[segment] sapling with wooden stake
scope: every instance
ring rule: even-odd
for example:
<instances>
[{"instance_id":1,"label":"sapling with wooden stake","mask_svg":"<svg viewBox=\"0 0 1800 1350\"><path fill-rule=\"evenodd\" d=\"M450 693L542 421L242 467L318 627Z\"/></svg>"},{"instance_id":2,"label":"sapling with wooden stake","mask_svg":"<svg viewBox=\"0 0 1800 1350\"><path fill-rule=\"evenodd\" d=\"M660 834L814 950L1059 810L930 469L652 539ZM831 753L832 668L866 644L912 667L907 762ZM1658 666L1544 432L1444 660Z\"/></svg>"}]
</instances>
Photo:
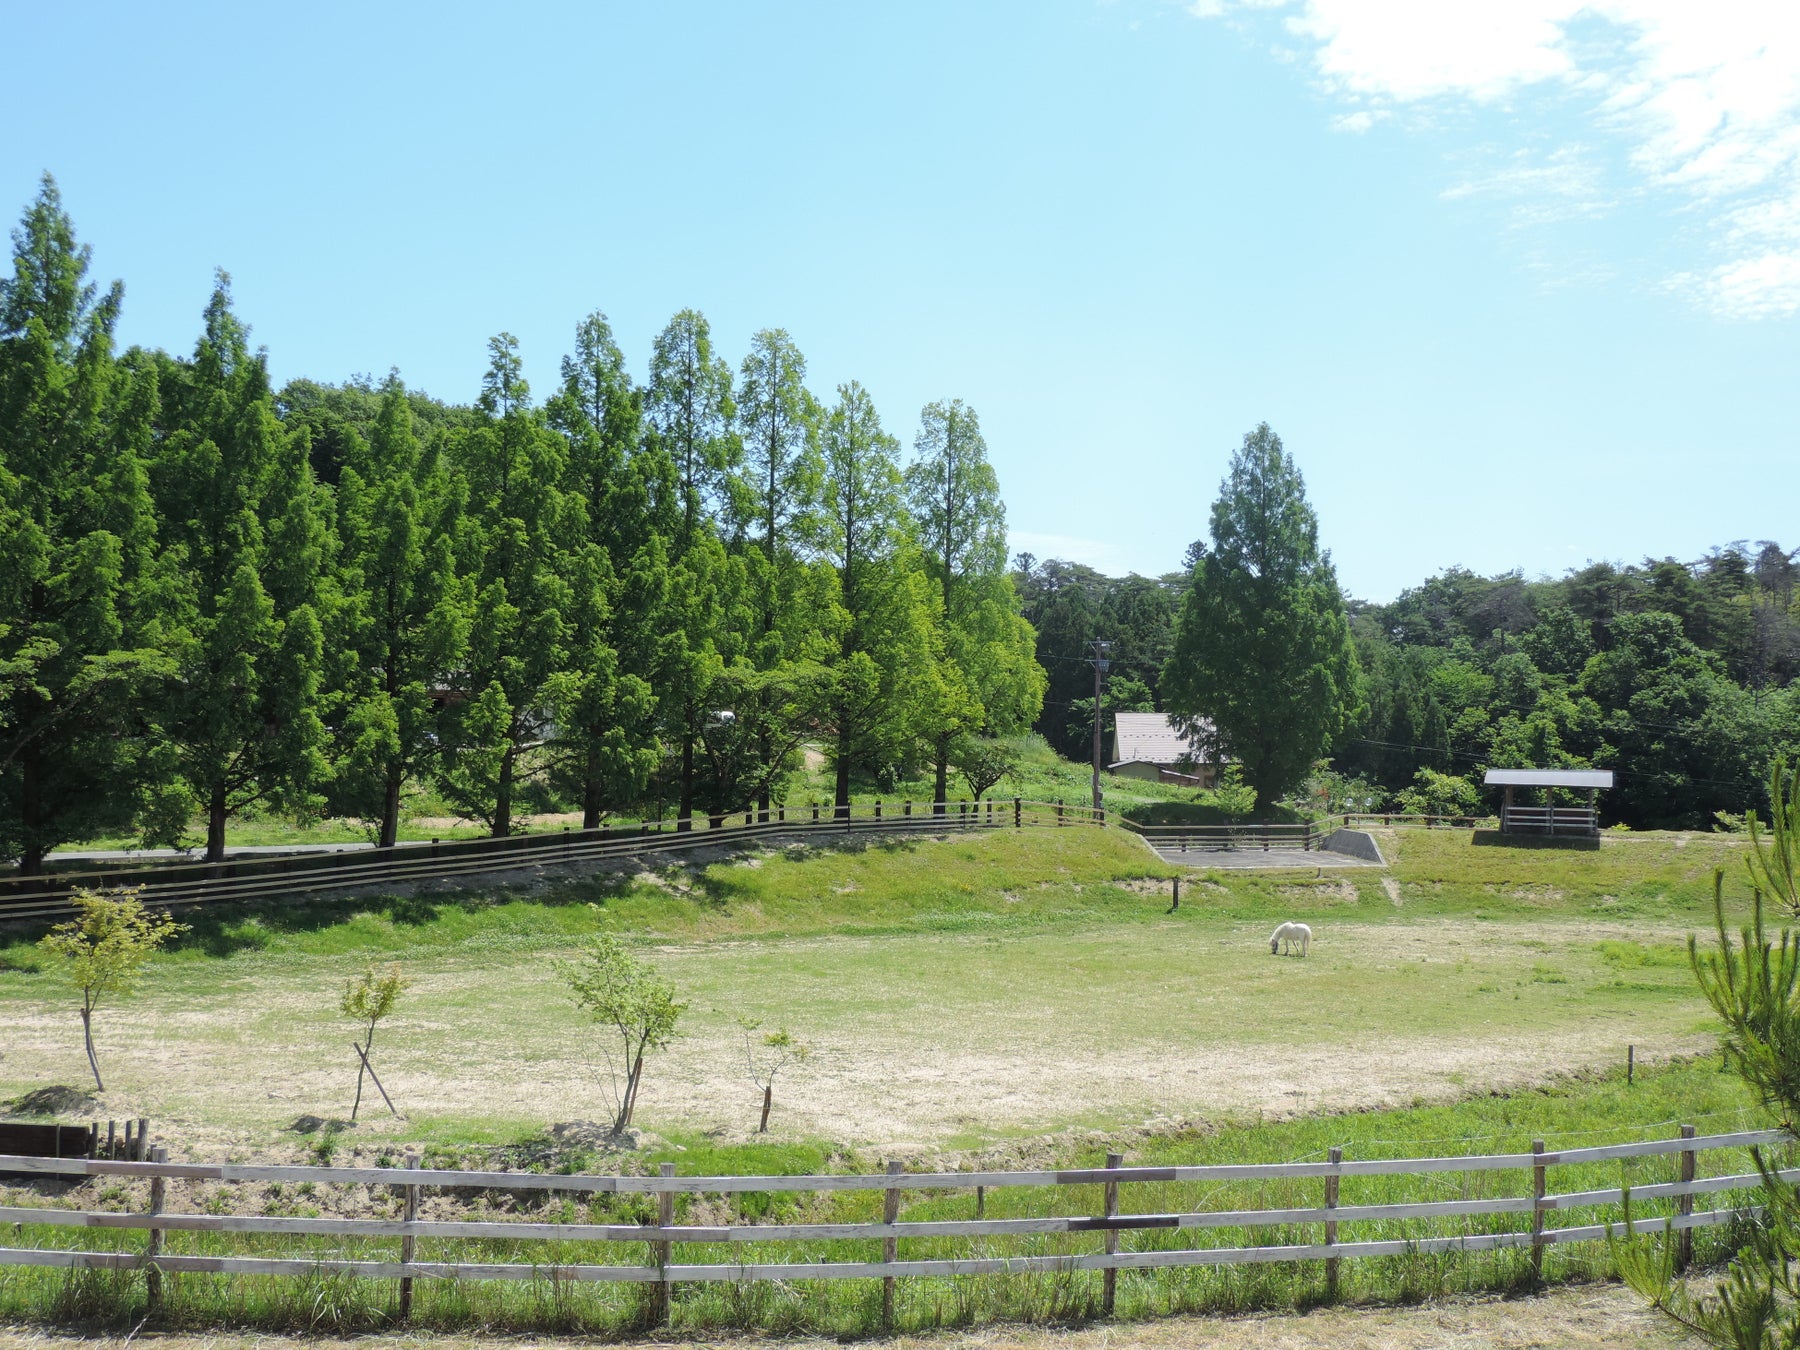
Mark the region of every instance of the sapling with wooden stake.
<instances>
[{"instance_id":1,"label":"sapling with wooden stake","mask_svg":"<svg viewBox=\"0 0 1800 1350\"><path fill-rule=\"evenodd\" d=\"M670 1045L687 1004L676 999L673 983L660 976L649 964L632 955L617 938L604 933L592 940L576 960L561 965L560 971L578 1006L602 1026L601 1048L608 1067L608 1084L616 1111L611 1132L617 1137L629 1127L641 1084L646 1054Z\"/></svg>"},{"instance_id":2,"label":"sapling with wooden stake","mask_svg":"<svg viewBox=\"0 0 1800 1350\"><path fill-rule=\"evenodd\" d=\"M778 1073L789 1064L804 1063L811 1053L810 1046L795 1039L785 1027L756 1036L763 1024L757 1020L739 1017L737 1021L743 1033L748 1074L752 1082L762 1089L761 1114L757 1133L766 1133L772 1106L773 1084Z\"/></svg>"},{"instance_id":3,"label":"sapling with wooden stake","mask_svg":"<svg viewBox=\"0 0 1800 1350\"><path fill-rule=\"evenodd\" d=\"M80 995L84 1045L97 1090L105 1090L97 1062L92 1029L93 1014L103 998L131 993L144 963L171 938L188 930L188 925L177 923L166 911L145 909L136 887L115 891L77 890L71 898L78 917L55 927L39 941L39 946L60 961L64 975Z\"/></svg>"},{"instance_id":4,"label":"sapling with wooden stake","mask_svg":"<svg viewBox=\"0 0 1800 1350\"><path fill-rule=\"evenodd\" d=\"M356 1093L350 1120L354 1122L359 1111L365 1073L373 1078L374 1072L371 1060L374 1033L377 1025L393 1011L400 995L410 984L396 962L383 967L373 963L358 977L346 982L340 1004L342 1013L363 1025L362 1040L354 1045L359 1061ZM377 1078L376 1084L393 1115L398 1117L399 1113Z\"/></svg>"}]
</instances>

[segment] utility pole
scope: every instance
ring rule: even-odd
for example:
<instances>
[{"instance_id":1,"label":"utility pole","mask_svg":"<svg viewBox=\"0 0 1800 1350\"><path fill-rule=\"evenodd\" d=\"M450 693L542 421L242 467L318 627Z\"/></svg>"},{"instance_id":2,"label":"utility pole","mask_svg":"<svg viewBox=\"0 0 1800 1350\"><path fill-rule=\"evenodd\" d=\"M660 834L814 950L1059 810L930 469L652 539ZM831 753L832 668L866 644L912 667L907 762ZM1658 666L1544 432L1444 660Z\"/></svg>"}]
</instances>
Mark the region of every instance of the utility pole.
<instances>
[{"instance_id":1,"label":"utility pole","mask_svg":"<svg viewBox=\"0 0 1800 1350\"><path fill-rule=\"evenodd\" d=\"M1112 644L1105 640L1094 640L1091 644L1095 652L1092 662L1095 674L1094 701L1094 718L1092 744L1092 805L1096 812L1103 807L1101 780L1102 754L1102 679L1109 666L1107 654Z\"/></svg>"}]
</instances>

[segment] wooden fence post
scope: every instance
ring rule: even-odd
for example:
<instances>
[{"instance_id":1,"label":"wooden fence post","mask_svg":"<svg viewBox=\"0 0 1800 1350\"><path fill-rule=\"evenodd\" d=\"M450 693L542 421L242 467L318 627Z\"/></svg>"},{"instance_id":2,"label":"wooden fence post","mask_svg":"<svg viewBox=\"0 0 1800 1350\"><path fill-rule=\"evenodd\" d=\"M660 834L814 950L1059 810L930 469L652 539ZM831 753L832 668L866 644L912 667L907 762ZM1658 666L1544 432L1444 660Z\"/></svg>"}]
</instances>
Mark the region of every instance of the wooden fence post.
<instances>
[{"instance_id":1,"label":"wooden fence post","mask_svg":"<svg viewBox=\"0 0 1800 1350\"><path fill-rule=\"evenodd\" d=\"M1022 827L1022 800L1018 797L1013 798L1014 812L1014 824L1016 829Z\"/></svg>"},{"instance_id":2,"label":"wooden fence post","mask_svg":"<svg viewBox=\"0 0 1800 1350\"><path fill-rule=\"evenodd\" d=\"M1531 1262L1534 1281L1541 1280L1544 1224L1544 1209L1543 1202L1546 1192L1546 1166L1540 1161L1533 1165L1533 1206L1531 1218ZM1540 1157L1545 1151L1544 1140L1532 1140L1532 1153Z\"/></svg>"},{"instance_id":3,"label":"wooden fence post","mask_svg":"<svg viewBox=\"0 0 1800 1350\"><path fill-rule=\"evenodd\" d=\"M882 803L878 798L874 804L874 819L878 820L882 819Z\"/></svg>"},{"instance_id":4,"label":"wooden fence post","mask_svg":"<svg viewBox=\"0 0 1800 1350\"><path fill-rule=\"evenodd\" d=\"M672 1241L662 1240L653 1245L654 1259L661 1273L658 1281L653 1287L653 1319L657 1325L666 1325L671 1318L671 1298L672 1288L667 1273L672 1254ZM659 1195L658 1223L663 1229L673 1224L674 1191L666 1188ZM660 1165L660 1177L667 1178L674 1176L675 1165L669 1161Z\"/></svg>"},{"instance_id":5,"label":"wooden fence post","mask_svg":"<svg viewBox=\"0 0 1800 1350\"><path fill-rule=\"evenodd\" d=\"M1683 1273L1690 1264L1692 1256L1693 1234L1691 1228L1681 1230L1677 1237L1676 1270ZM1696 1174L1696 1154L1691 1148L1682 1150L1679 1156L1679 1180L1684 1183L1694 1182ZM1693 1212L1693 1194L1677 1196L1676 1209L1678 1216L1689 1217ZM1680 1126L1680 1136L1685 1140L1692 1140L1697 1132L1692 1124Z\"/></svg>"},{"instance_id":6,"label":"wooden fence post","mask_svg":"<svg viewBox=\"0 0 1800 1350\"><path fill-rule=\"evenodd\" d=\"M157 1262L163 1247L163 1230L151 1227L147 1233L145 1278L147 1303L152 1312L160 1310L163 1296L162 1273ZM151 1178L149 1212L152 1216L164 1213L166 1198L166 1179L159 1175ZM149 1160L158 1163L166 1162L166 1149L160 1146L152 1152Z\"/></svg>"},{"instance_id":7,"label":"wooden fence post","mask_svg":"<svg viewBox=\"0 0 1800 1350\"><path fill-rule=\"evenodd\" d=\"M1172 913L1179 909L1180 901L1180 878L1178 876L1172 879L1172 904L1169 912Z\"/></svg>"},{"instance_id":8,"label":"wooden fence post","mask_svg":"<svg viewBox=\"0 0 1800 1350\"><path fill-rule=\"evenodd\" d=\"M888 1276L883 1278L882 1319L883 1327L891 1327L894 1319L896 1281L894 1277ZM884 1191L883 1224L892 1225L898 1222L901 1193L899 1189L890 1187ZM897 1259L897 1239L891 1236L884 1239L882 1261L890 1263ZM887 1162L886 1170L889 1177L898 1174L904 1169L901 1160L892 1159Z\"/></svg>"},{"instance_id":9,"label":"wooden fence post","mask_svg":"<svg viewBox=\"0 0 1800 1350\"><path fill-rule=\"evenodd\" d=\"M419 1209L420 1187L414 1183L405 1186L403 1220L409 1226L417 1222ZM402 1322L409 1320L412 1312L413 1292L413 1278L409 1275L401 1277L399 1295L399 1317ZM415 1259L415 1239L409 1230L401 1239L401 1265L410 1265ZM421 1160L419 1153L408 1151L403 1160L405 1169L410 1171L418 1169Z\"/></svg>"},{"instance_id":10,"label":"wooden fence post","mask_svg":"<svg viewBox=\"0 0 1800 1350\"><path fill-rule=\"evenodd\" d=\"M1340 1258L1332 1257L1326 1259L1327 1300L1335 1302L1338 1296ZM1326 1176L1325 1191L1325 1207L1327 1211L1335 1211L1339 1206L1340 1178L1338 1172L1334 1171ZM1339 1225L1335 1219L1326 1219L1324 1226L1324 1241L1326 1245L1336 1245ZM1342 1160L1342 1147L1334 1146L1328 1150L1328 1162L1335 1168Z\"/></svg>"},{"instance_id":11,"label":"wooden fence post","mask_svg":"<svg viewBox=\"0 0 1800 1350\"><path fill-rule=\"evenodd\" d=\"M1116 1295L1117 1269L1109 1265L1103 1272L1103 1314L1109 1317L1114 1314ZM1116 1217L1118 1210L1118 1184L1115 1180L1104 1183L1103 1202L1103 1212L1106 1219ZM1115 1255L1118 1250L1118 1231L1109 1226L1104 1235L1104 1248L1107 1255ZM1124 1161L1121 1154L1109 1153L1106 1159L1106 1169L1118 1169Z\"/></svg>"}]
</instances>

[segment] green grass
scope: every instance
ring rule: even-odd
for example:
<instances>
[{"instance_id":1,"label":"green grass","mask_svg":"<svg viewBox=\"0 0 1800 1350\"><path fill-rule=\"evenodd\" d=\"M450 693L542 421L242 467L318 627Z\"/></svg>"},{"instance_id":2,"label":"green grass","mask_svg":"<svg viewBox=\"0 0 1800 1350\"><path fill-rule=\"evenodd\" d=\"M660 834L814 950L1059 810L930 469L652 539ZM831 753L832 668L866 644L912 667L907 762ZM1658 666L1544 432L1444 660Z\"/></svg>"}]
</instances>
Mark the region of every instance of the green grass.
<instances>
[{"instance_id":1,"label":"green grass","mask_svg":"<svg viewBox=\"0 0 1800 1350\"><path fill-rule=\"evenodd\" d=\"M1737 861L1741 846L1712 836L1613 839L1597 852L1473 847L1466 833L1411 831L1393 838L1394 873L1201 875L1189 881L1180 911L1168 913L1169 868L1126 833L1070 827L804 850L632 877L598 877L535 894L447 895L194 912L194 933L149 968L140 995L101 1010L97 1032L124 1111L186 1121L193 1136L270 1142L297 1113L341 1113L349 1028L335 1010L340 985L369 960L401 959L415 981L377 1050L413 1120L392 1129L425 1141L502 1140L554 1119L603 1114L595 1035L575 1018L555 965L590 934L613 930L645 946L690 1002L685 1038L657 1063L645 1093L645 1123L654 1129L739 1128L747 1111L735 1017L788 1027L818 1054L778 1095L778 1129L855 1146L893 1137L968 1149L1059 1130L1258 1109L1312 1110L1533 1080L1565 1068L1622 1062L1627 1043L1651 1056L1694 1044L1709 1023L1679 950L1685 933L1705 925L1712 866ZM83 1075L72 1010L27 931L0 944L0 1012L15 1031L0 1070L0 1096ZM1307 961L1270 960L1266 932L1285 917L1309 921L1319 937ZM1287 1050L1322 1038L1343 1052L1304 1076ZM1265 1085L1243 1057L1273 1055L1280 1066Z\"/></svg>"},{"instance_id":2,"label":"green grass","mask_svg":"<svg viewBox=\"0 0 1800 1350\"><path fill-rule=\"evenodd\" d=\"M1143 1136L1125 1144L1126 1164L1316 1161L1334 1144L1350 1159L1518 1151L1540 1137L1553 1149L1669 1135L1680 1120L1712 1133L1760 1124L1737 1081L1709 1063L1686 1063L1643 1075L1628 1088L1618 1074L1565 1081L1541 1091L1434 1106L1277 1122L1227 1122L1210 1129ZM375 1280L173 1277L158 1327L198 1329L226 1325L341 1333L384 1329L394 1319L393 1285ZM641 1289L543 1282L510 1285L420 1281L413 1321L422 1329L624 1334L644 1329L647 1309ZM752 1329L766 1333L864 1335L881 1329L879 1289L874 1283L794 1280L775 1285L679 1287L672 1312L676 1332ZM895 1327L910 1330L996 1321L1077 1321L1100 1312L1097 1274L901 1281ZM1328 1294L1320 1263L1124 1273L1119 1279L1119 1317L1310 1307ZM1408 1301L1456 1293L1522 1289L1533 1282L1523 1251L1345 1261L1336 1296L1354 1302ZM0 1317L79 1324L98 1331L134 1325L145 1315L141 1283L130 1277L0 1269ZM671 1159L683 1174L793 1174L826 1170L880 1170L876 1153L844 1155L794 1143L719 1147L692 1137L638 1160L638 1171ZM1135 1184L1122 1189L1124 1212L1316 1206L1321 1183L1304 1180L1222 1184ZM1340 1198L1346 1206L1522 1194L1521 1173L1346 1178ZM733 1197L727 1217L709 1200L709 1222L855 1222L877 1218L879 1195L867 1191L808 1198L779 1193ZM627 1263L642 1259L633 1244L421 1241L420 1259ZM636 1222L652 1218L645 1197L595 1197L590 1203L495 1194L486 1217L575 1222ZM1097 1186L991 1190L985 1212L994 1219L1089 1212L1100 1204ZM1126 1233L1123 1250L1313 1241L1316 1228ZM1553 1191L1668 1181L1672 1158L1553 1169ZM1344 1223L1343 1241L1517 1229L1523 1215L1464 1220ZM1605 1278L1614 1272L1604 1243L1548 1248L1543 1273L1551 1280ZM171 1234L171 1252L295 1254L295 1240ZM757 1258L772 1261L869 1259L874 1244L776 1242L757 1246ZM974 1196L950 1191L908 1193L901 1218L912 1221L972 1217ZM1062 1254L1099 1249L1097 1236L1054 1235L980 1243L984 1254ZM137 1235L35 1227L20 1236L34 1245L134 1249ZM324 1197L272 1186L233 1199L256 1212L309 1214ZM143 1183L110 1183L105 1197L85 1186L61 1198L69 1206L141 1210ZM1087 1142L1035 1157L1033 1165L1096 1165L1111 1143ZM1703 1263L1728 1257L1743 1235L1728 1227L1698 1232L1695 1253ZM390 1258L393 1242L332 1240L309 1249L333 1256ZM902 1246L902 1259L966 1255L976 1245L963 1240L912 1240ZM675 1252L681 1262L736 1261L744 1251L688 1243ZM1751 1169L1744 1156L1709 1154L1701 1158L1701 1176ZM1552 1225L1618 1219L1614 1208L1552 1215ZM676 1222L697 1220L690 1197L677 1198ZM395 1199L374 1193L372 1214L391 1212Z\"/></svg>"},{"instance_id":3,"label":"green grass","mask_svg":"<svg viewBox=\"0 0 1800 1350\"><path fill-rule=\"evenodd\" d=\"M100 1011L98 1040L115 1088L102 1113L151 1115L182 1157L268 1153L297 1113L341 1114L354 1078L336 991L367 960L401 959L416 982L378 1043L377 1062L411 1118L332 1134L325 1150L367 1162L418 1145L439 1165L543 1158L549 1121L601 1114L591 1039L559 986L554 963L593 932L620 932L674 979L689 1004L686 1038L653 1063L639 1122L663 1137L629 1166L672 1160L686 1174L878 1169L887 1153L970 1149L1002 1164L1094 1163L1111 1146L1136 1163L1314 1159L1336 1144L1351 1158L1510 1151L1668 1135L1683 1120L1711 1133L1761 1123L1737 1080L1700 1057L1621 1081L1624 1047L1703 1050L1712 1024L1685 963L1684 934L1707 927L1713 868L1726 867L1734 912L1747 897L1741 840L1709 835L1608 836L1597 851L1477 846L1464 831L1402 831L1383 838L1393 869L1328 875L1185 872L1182 907L1168 911L1169 868L1125 832L1072 827L806 849L518 892L354 899L191 914L195 931L150 966L141 993ZM375 1330L392 1318L392 1287L338 1280L231 1280L175 1280L166 1325ZM645 1306L631 1289L420 1283L417 1319L425 1327L625 1334L641 1326ZM24 930L0 937L0 1017L9 1031L0 1095L82 1076L74 1010ZM675 1305L678 1328L864 1334L876 1328L880 1292L867 1284L793 1281L780 1286L687 1288ZM1076 1319L1097 1311L1097 1277L902 1282L901 1327ZM1121 1276L1121 1315L1304 1306L1324 1296L1319 1268L1268 1266ZM1340 1294L1368 1301L1520 1287L1524 1258L1505 1253L1348 1262ZM0 1316L116 1326L141 1316L142 1286L122 1278L0 1269ZM736 1015L790 1027L816 1051L777 1084L774 1136L749 1135L758 1094L742 1077ZM1128 1209L1316 1204L1314 1182L1208 1188L1130 1187ZM1516 1175L1347 1180L1344 1204L1518 1193ZM741 1219L869 1217L870 1196L743 1199ZM635 1260L624 1248L436 1245L422 1256ZM1558 1173L1558 1189L1665 1179L1662 1160ZM1290 916L1312 923L1319 939L1304 962L1267 956L1268 927ZM1047 1213L1097 1197L1041 1191L990 1195L990 1215ZM1606 1248L1591 1244L1546 1255L1553 1279L1607 1275ZM958 1192L909 1200L907 1218L966 1217L973 1199ZM291 1191L252 1196L253 1209L302 1213L320 1201ZM868 1255L859 1248L775 1245L769 1259ZM17 1241L89 1245L112 1235L35 1229ZM625 1199L536 1215L627 1215ZM1081 1251L1091 1239L1056 1237L1008 1250ZM1701 1233L1702 1258L1728 1253L1734 1234ZM138 1183L111 1182L110 1204L141 1205ZM174 1236L174 1250L223 1250L204 1238ZM967 1245L918 1243L916 1255L956 1255ZM563 1169L618 1164L563 1154ZM1344 1239L1395 1235L1346 1224ZM1269 1229L1260 1241L1310 1237Z\"/></svg>"}]
</instances>

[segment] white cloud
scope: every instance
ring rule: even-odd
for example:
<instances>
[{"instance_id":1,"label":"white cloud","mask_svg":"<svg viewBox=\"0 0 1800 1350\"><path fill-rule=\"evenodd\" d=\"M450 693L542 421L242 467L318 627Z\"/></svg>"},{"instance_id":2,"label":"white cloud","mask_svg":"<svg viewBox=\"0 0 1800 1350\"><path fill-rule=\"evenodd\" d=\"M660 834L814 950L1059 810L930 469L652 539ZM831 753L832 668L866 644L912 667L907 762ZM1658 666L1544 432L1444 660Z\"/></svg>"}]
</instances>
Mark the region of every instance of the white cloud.
<instances>
[{"instance_id":1,"label":"white cloud","mask_svg":"<svg viewBox=\"0 0 1800 1350\"><path fill-rule=\"evenodd\" d=\"M1512 108L1535 99L1573 99L1600 133L1619 140L1626 166L1646 185L1697 209L1711 226L1715 261L1671 280L1717 312L1745 318L1800 313L1800 4L1792 0L1421 0L1295 0L1284 23L1290 38L1308 42L1319 80L1333 96L1356 105L1332 124L1342 131L1366 131L1385 115L1448 101ZM1447 197L1486 195L1597 203L1605 198L1594 183L1577 183L1576 166L1551 158L1514 163L1510 177L1492 175L1451 189ZM1194 12L1211 15L1235 8L1225 0L1194 0Z\"/></svg>"}]
</instances>

